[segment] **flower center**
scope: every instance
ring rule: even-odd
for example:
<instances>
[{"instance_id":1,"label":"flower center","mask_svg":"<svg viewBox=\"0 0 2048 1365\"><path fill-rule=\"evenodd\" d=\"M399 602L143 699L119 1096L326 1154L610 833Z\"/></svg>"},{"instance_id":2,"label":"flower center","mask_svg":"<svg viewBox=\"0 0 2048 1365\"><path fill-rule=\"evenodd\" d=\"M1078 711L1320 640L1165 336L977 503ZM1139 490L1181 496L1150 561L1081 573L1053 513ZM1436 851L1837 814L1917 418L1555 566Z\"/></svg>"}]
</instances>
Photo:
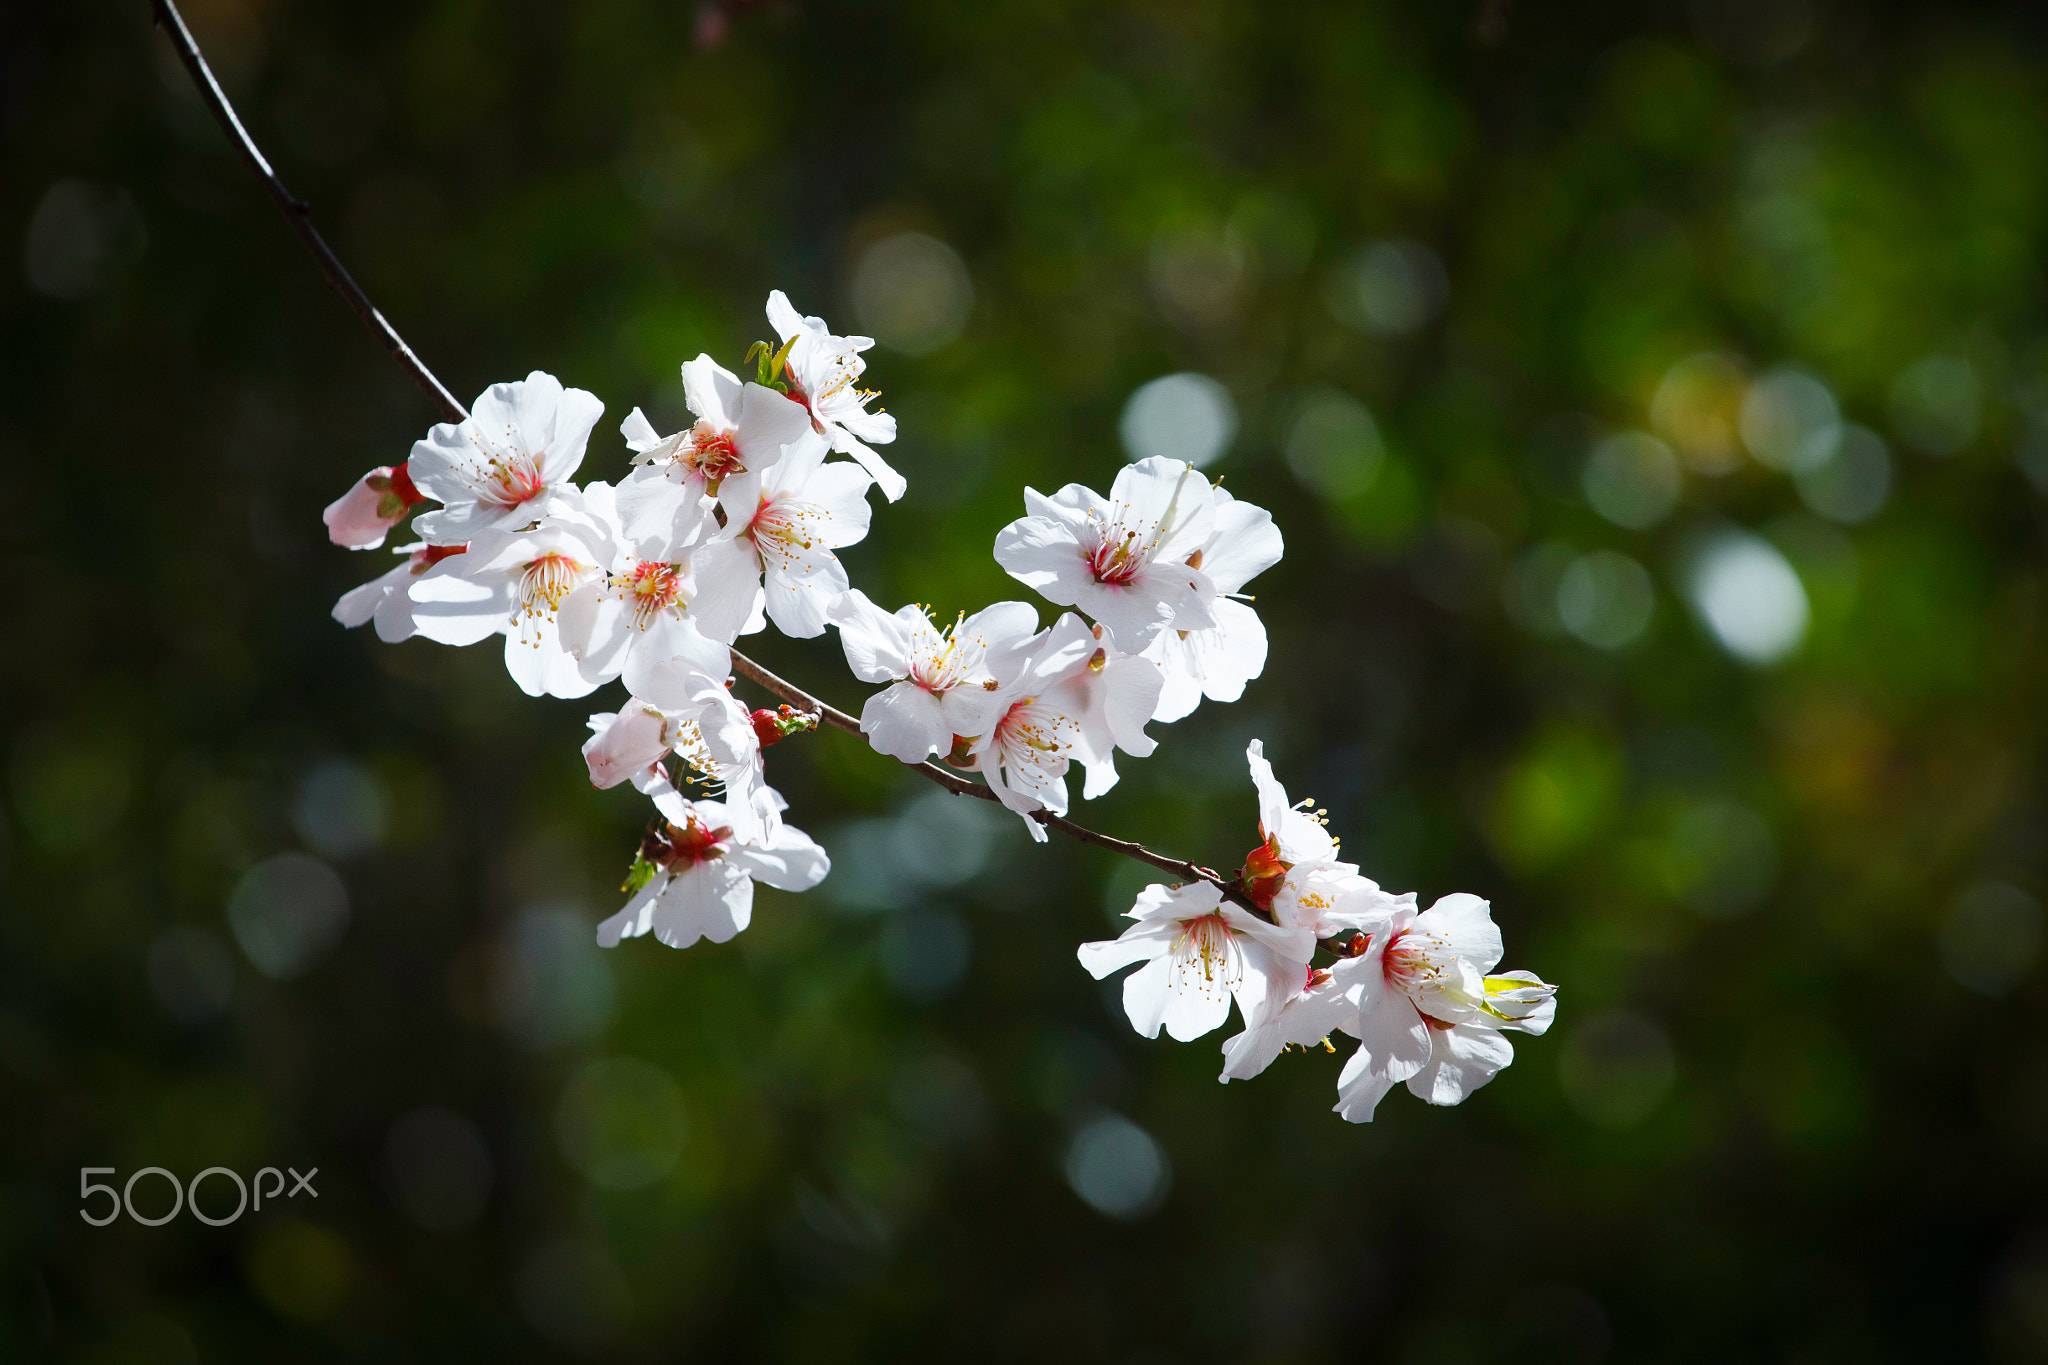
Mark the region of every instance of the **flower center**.
<instances>
[{"instance_id":1,"label":"flower center","mask_svg":"<svg viewBox=\"0 0 2048 1365\"><path fill-rule=\"evenodd\" d=\"M682 574L673 564L643 561L637 564L624 583L630 591L636 626L643 631L649 626L657 614L675 608L682 594Z\"/></svg>"},{"instance_id":2,"label":"flower center","mask_svg":"<svg viewBox=\"0 0 2048 1365\"><path fill-rule=\"evenodd\" d=\"M485 466L485 485L480 495L480 501L493 506L507 509L517 507L541 494L546 489L546 482L537 457L523 452L510 454L494 453Z\"/></svg>"},{"instance_id":3,"label":"flower center","mask_svg":"<svg viewBox=\"0 0 2048 1365\"><path fill-rule=\"evenodd\" d=\"M1180 497L1194 473L1191 467L1182 471L1164 513L1147 531L1142 527L1126 529L1122 518L1133 509L1123 505L1116 518L1099 529L1095 545L1084 555L1095 578L1104 584L1118 586L1126 585L1148 566L1159 547L1175 534Z\"/></svg>"},{"instance_id":4,"label":"flower center","mask_svg":"<svg viewBox=\"0 0 2048 1365\"><path fill-rule=\"evenodd\" d=\"M1236 947L1233 932L1221 914L1213 913L1183 922L1172 948L1173 963L1172 984L1175 988L1191 988L1210 993L1232 990L1241 982L1244 969L1243 955Z\"/></svg>"},{"instance_id":5,"label":"flower center","mask_svg":"<svg viewBox=\"0 0 2048 1365\"><path fill-rule=\"evenodd\" d=\"M755 516L744 534L765 558L771 556L784 565L795 559L799 551L813 549L815 537L812 524L818 516L812 507L783 494L763 497Z\"/></svg>"},{"instance_id":6,"label":"flower center","mask_svg":"<svg viewBox=\"0 0 2048 1365\"><path fill-rule=\"evenodd\" d=\"M1073 740L1062 736L1062 728L1078 733L1078 725L1063 713L1039 706L1037 697L1029 697L1015 703L997 724L996 739L1007 763L1041 764L1062 757Z\"/></svg>"},{"instance_id":7,"label":"flower center","mask_svg":"<svg viewBox=\"0 0 2048 1365\"><path fill-rule=\"evenodd\" d=\"M1116 534L1121 525L1113 525L1105 534L1105 538L1088 554L1090 570L1099 582L1115 586L1127 585L1150 561L1150 546L1137 544L1138 532L1125 530L1119 538Z\"/></svg>"},{"instance_id":8,"label":"flower center","mask_svg":"<svg viewBox=\"0 0 2048 1365\"><path fill-rule=\"evenodd\" d=\"M1429 950L1427 938L1418 939L1410 930L1403 930L1390 941L1383 955L1383 974L1388 983L1414 996L1445 974L1445 968Z\"/></svg>"},{"instance_id":9,"label":"flower center","mask_svg":"<svg viewBox=\"0 0 2048 1365\"><path fill-rule=\"evenodd\" d=\"M686 871L695 866L721 857L734 834L730 826L708 827L692 812L682 826L664 822L660 830L650 830L643 840L642 856L674 872Z\"/></svg>"},{"instance_id":10,"label":"flower center","mask_svg":"<svg viewBox=\"0 0 2048 1365\"><path fill-rule=\"evenodd\" d=\"M514 616L529 618L553 615L559 608L564 597L580 583L590 567L559 551L551 551L529 562L521 574Z\"/></svg>"},{"instance_id":11,"label":"flower center","mask_svg":"<svg viewBox=\"0 0 2048 1365\"><path fill-rule=\"evenodd\" d=\"M929 650L929 641L924 642L927 652L916 653L911 661L909 678L919 686L936 694L943 694L959 684L966 673L979 662L982 652L975 641L961 639L958 634L966 616L963 610L954 624L939 641L939 647L934 651Z\"/></svg>"},{"instance_id":12,"label":"flower center","mask_svg":"<svg viewBox=\"0 0 2048 1365\"><path fill-rule=\"evenodd\" d=\"M716 430L708 421L700 420L693 429L687 442L679 453L679 460L687 468L700 474L714 491L724 478L747 472L734 444L734 432Z\"/></svg>"}]
</instances>

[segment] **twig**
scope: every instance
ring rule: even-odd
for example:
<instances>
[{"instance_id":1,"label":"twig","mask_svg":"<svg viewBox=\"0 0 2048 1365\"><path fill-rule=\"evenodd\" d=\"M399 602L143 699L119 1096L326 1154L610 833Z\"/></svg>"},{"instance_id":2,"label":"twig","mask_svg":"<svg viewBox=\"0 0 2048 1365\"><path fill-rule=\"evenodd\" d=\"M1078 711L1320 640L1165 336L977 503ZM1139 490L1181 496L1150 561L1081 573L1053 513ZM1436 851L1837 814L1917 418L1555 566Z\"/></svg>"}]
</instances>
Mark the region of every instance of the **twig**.
<instances>
[{"instance_id":1,"label":"twig","mask_svg":"<svg viewBox=\"0 0 2048 1365\"><path fill-rule=\"evenodd\" d=\"M165 30L207 104L315 259L329 283L372 331L448 421L461 422L468 414L369 300L310 221L310 207L287 190L246 130L213 75L173 0L153 0L157 23ZM1026 816L1045 827L1146 864L1186 882L1205 881L1215 885L1233 902L1262 915L1232 880L1211 869L1154 852L1140 844L1100 833L1041 808ZM796 707L818 714L827 725L861 736L859 721L770 672L734 648L733 668ZM994 790L928 762L906 765L953 794L1001 803Z\"/></svg>"},{"instance_id":2,"label":"twig","mask_svg":"<svg viewBox=\"0 0 2048 1365\"><path fill-rule=\"evenodd\" d=\"M1264 914L1236 889L1235 883L1213 870L1159 854L1138 843L1110 837L1040 808L1025 817L1082 841L1138 860L1186 881L1207 881L1219 887L1229 898L1256 913ZM794 706L818 714L827 725L858 736L862 734L859 722L852 715L833 707L761 666L735 648L731 652L734 669ZM904 765L955 795L972 796L1000 804L1000 798L988 786L961 778L930 761Z\"/></svg>"},{"instance_id":3,"label":"twig","mask_svg":"<svg viewBox=\"0 0 2048 1365\"><path fill-rule=\"evenodd\" d=\"M243 126L207 64L191 32L172 0L154 0L155 21L166 33L206 103L316 261L325 278L449 422L465 421L468 412L428 369L364 293L311 222L309 206L286 188Z\"/></svg>"}]
</instances>

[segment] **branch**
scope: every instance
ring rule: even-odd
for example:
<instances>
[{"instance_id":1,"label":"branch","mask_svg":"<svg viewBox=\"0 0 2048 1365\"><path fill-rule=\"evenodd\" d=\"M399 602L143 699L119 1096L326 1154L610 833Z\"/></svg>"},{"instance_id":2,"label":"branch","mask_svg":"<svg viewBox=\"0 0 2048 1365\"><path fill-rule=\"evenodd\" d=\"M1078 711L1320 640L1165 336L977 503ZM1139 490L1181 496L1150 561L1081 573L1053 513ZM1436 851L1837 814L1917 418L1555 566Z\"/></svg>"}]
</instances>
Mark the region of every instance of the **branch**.
<instances>
[{"instance_id":1,"label":"branch","mask_svg":"<svg viewBox=\"0 0 2048 1365\"><path fill-rule=\"evenodd\" d=\"M1187 882L1206 881L1218 886L1230 899L1256 914L1265 915L1228 880L1214 870L1159 854L1138 843L1107 836L1043 809L1028 812L1025 817L1084 842L1128 856ZM818 714L826 724L855 735L863 735L859 722L852 715L833 707L761 666L735 648L730 652L735 671L746 676L795 707ZM905 765L955 795L972 796L1000 804L1000 798L988 786L961 778L930 761Z\"/></svg>"},{"instance_id":2,"label":"branch","mask_svg":"<svg viewBox=\"0 0 2048 1365\"><path fill-rule=\"evenodd\" d=\"M309 205L289 192L247 132L212 73L190 31L172 0L154 0L155 19L168 37L207 105L314 258L326 279L448 421L456 424L468 418L467 411L445 388L370 301L311 222Z\"/></svg>"},{"instance_id":3,"label":"branch","mask_svg":"<svg viewBox=\"0 0 2048 1365\"><path fill-rule=\"evenodd\" d=\"M448 421L461 422L468 414L373 305L311 223L309 206L286 188L246 130L213 75L173 0L153 0L156 20L168 35L205 101L319 265L324 276ZM1044 827L1147 864L1184 882L1205 881L1217 886L1229 899L1257 914L1262 914L1231 881L1215 871L1157 853L1139 844L1102 834L1041 808L1026 815ZM855 735L863 734L855 717L826 704L733 649L733 668L793 705L818 714L829 725ZM1001 803L994 790L928 762L906 765L953 794Z\"/></svg>"}]
</instances>

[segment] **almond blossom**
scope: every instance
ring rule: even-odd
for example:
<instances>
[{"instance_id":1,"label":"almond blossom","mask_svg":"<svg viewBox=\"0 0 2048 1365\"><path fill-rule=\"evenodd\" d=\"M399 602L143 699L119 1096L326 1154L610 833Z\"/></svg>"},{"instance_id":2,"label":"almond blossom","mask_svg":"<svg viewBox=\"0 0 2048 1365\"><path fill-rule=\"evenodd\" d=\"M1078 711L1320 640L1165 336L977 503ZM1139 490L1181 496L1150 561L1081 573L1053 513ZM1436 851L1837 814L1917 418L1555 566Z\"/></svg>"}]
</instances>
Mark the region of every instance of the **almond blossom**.
<instances>
[{"instance_id":1,"label":"almond blossom","mask_svg":"<svg viewBox=\"0 0 2048 1365\"><path fill-rule=\"evenodd\" d=\"M396 467L380 466L366 473L357 483L324 510L323 517L332 543L347 548L363 550L381 548L390 529L403 520L412 507L424 499L412 483L405 465Z\"/></svg>"},{"instance_id":2,"label":"almond blossom","mask_svg":"<svg viewBox=\"0 0 2048 1365\"><path fill-rule=\"evenodd\" d=\"M935 752L949 754L957 738L980 737L996 717L1000 701L997 694L1023 664L1022 649L1038 629L1037 610L1023 602L1000 602L970 616L963 612L944 633L936 627L927 609L913 604L887 615L856 588L842 595L831 614L851 671L863 682L893 684L869 697L861 712L861 729L877 751L912 764Z\"/></svg>"},{"instance_id":3,"label":"almond blossom","mask_svg":"<svg viewBox=\"0 0 2048 1365\"><path fill-rule=\"evenodd\" d=\"M1268 511L1238 500L1218 485L1212 490L1213 520L1210 536L1189 554L1186 562L1203 573L1216 596L1207 606L1217 624L1204 629L1163 629L1144 653L1160 665L1165 683L1154 719L1164 722L1177 721L1194 711L1204 696L1223 703L1239 700L1246 685L1263 672L1269 650L1264 626L1241 593L1246 583L1282 558L1283 540Z\"/></svg>"},{"instance_id":4,"label":"almond blossom","mask_svg":"<svg viewBox=\"0 0 2048 1365\"><path fill-rule=\"evenodd\" d=\"M519 530L547 514L557 492L569 485L584 456L588 436L603 411L603 404L587 391L565 388L552 375L534 370L524 381L494 384L478 398L467 419L458 424L438 424L414 447L406 470L419 493L444 505L416 519L416 531L431 544L463 543L488 530Z\"/></svg>"},{"instance_id":5,"label":"almond blossom","mask_svg":"<svg viewBox=\"0 0 2048 1365\"><path fill-rule=\"evenodd\" d=\"M1072 761L1079 760L1086 769L1082 796L1091 800L1112 788L1118 779L1113 759L1117 748L1139 758L1151 754L1157 742L1143 732L1161 686L1157 666L1140 657L1116 654L1085 621L1068 612L1029 646L1031 651L1014 678L996 692L995 722L967 745L960 766L979 771L1002 803L1023 816L1035 841L1046 840L1044 829L1029 813L1042 808L1063 815L1070 804L1064 777Z\"/></svg>"},{"instance_id":6,"label":"almond blossom","mask_svg":"<svg viewBox=\"0 0 2048 1365\"><path fill-rule=\"evenodd\" d=\"M755 880L785 891L806 891L827 876L831 862L825 851L795 827L784 824L764 839L748 840L736 834L727 806L715 801L681 802L679 819L660 819L643 838L634 876L644 878L620 911L597 926L597 942L610 948L624 939L650 933L666 945L683 949L704 938L718 944L728 941L750 924Z\"/></svg>"},{"instance_id":7,"label":"almond blossom","mask_svg":"<svg viewBox=\"0 0 2048 1365\"><path fill-rule=\"evenodd\" d=\"M634 455L635 471L618 487L619 506L624 533L634 541L659 541L667 548L685 549L716 529L712 507L723 507L728 523L755 510L762 474L782 457L784 447L813 435L807 410L787 397L757 383L745 383L704 354L681 367L686 403L698 419L692 427L663 438L638 408L633 409L620 429Z\"/></svg>"},{"instance_id":8,"label":"almond blossom","mask_svg":"<svg viewBox=\"0 0 2048 1365\"><path fill-rule=\"evenodd\" d=\"M1136 921L1116 940L1085 943L1077 950L1082 964L1097 980L1133 962L1146 964L1124 980L1123 1001L1132 1026L1145 1037L1156 1037L1162 1025L1175 1040L1191 1041L1225 1022L1233 998L1246 1020L1260 1015L1268 999L1293 992L1306 977L1315 942L1309 930L1280 928L1222 900L1221 889L1207 881L1178 886L1152 885L1140 893L1127 916Z\"/></svg>"},{"instance_id":9,"label":"almond blossom","mask_svg":"<svg viewBox=\"0 0 2048 1365\"><path fill-rule=\"evenodd\" d=\"M1486 900L1462 892L1443 897L1420 915L1409 909L1397 911L1384 930L1372 936L1364 952L1337 963L1330 972L1356 1004L1357 1015L1342 1026L1361 1041L1340 1074L1338 1112L1349 1121L1369 1122L1380 1099L1399 1081L1430 1104L1456 1104L1512 1062L1512 1048L1501 1031L1545 1032L1555 1016L1555 988L1527 971L1495 974L1503 946Z\"/></svg>"},{"instance_id":10,"label":"almond blossom","mask_svg":"<svg viewBox=\"0 0 2048 1365\"><path fill-rule=\"evenodd\" d=\"M1262 843L1247 855L1239 878L1249 897L1280 924L1310 929L1321 940L1380 927L1399 909L1415 909L1415 894L1392 895L1358 872L1357 865L1339 860L1339 842L1329 834L1320 812L1303 809L1313 802L1291 803L1263 753L1263 741L1254 738L1247 748L1247 761L1258 794Z\"/></svg>"},{"instance_id":11,"label":"almond blossom","mask_svg":"<svg viewBox=\"0 0 2048 1365\"><path fill-rule=\"evenodd\" d=\"M783 292L777 289L768 296L767 319L784 343L783 381L788 385L789 397L809 410L814 430L828 440L833 450L850 456L871 474L889 502L900 500L908 486L904 478L864 442L889 443L896 439L896 418L880 411L869 412L866 405L877 395L855 386L866 367L860 353L875 345L870 337L833 335L821 318L799 316Z\"/></svg>"},{"instance_id":12,"label":"almond blossom","mask_svg":"<svg viewBox=\"0 0 2048 1365\"><path fill-rule=\"evenodd\" d=\"M1190 561L1210 542L1215 526L1213 490L1206 478L1186 462L1154 456L1120 469L1108 499L1079 484L1068 484L1050 498L1027 486L1024 497L1028 515L1009 524L995 538L994 557L1010 574L1057 605L1074 606L1101 624L1119 651L1135 654L1149 649L1163 630L1205 631L1219 624L1211 606L1217 593L1206 573Z\"/></svg>"},{"instance_id":13,"label":"almond blossom","mask_svg":"<svg viewBox=\"0 0 2048 1365\"><path fill-rule=\"evenodd\" d=\"M602 680L586 676L561 638L558 619L563 603L577 588L597 577L617 553L604 485L593 485L588 508L579 489L565 489L550 515L529 531L483 531L462 556L443 560L411 584L417 633L447 645L467 645L503 633L507 671L526 694L576 698L589 694Z\"/></svg>"},{"instance_id":14,"label":"almond blossom","mask_svg":"<svg viewBox=\"0 0 2048 1365\"><path fill-rule=\"evenodd\" d=\"M713 660L718 646L728 646L744 628L755 603L732 595L702 596L693 560L685 553L644 559L632 545L621 541L605 571L582 582L562 603L558 613L559 636L586 679L596 684L622 677L630 691L642 694L649 669L663 661L684 656Z\"/></svg>"},{"instance_id":15,"label":"almond blossom","mask_svg":"<svg viewBox=\"0 0 2048 1365\"><path fill-rule=\"evenodd\" d=\"M465 553L466 545L435 546L422 543L400 548L396 553L406 556L405 560L384 574L343 594L332 610L333 619L351 629L373 621L379 639L387 643L400 643L416 633L415 606L408 591L416 580L444 558Z\"/></svg>"},{"instance_id":16,"label":"almond blossom","mask_svg":"<svg viewBox=\"0 0 2048 1365\"><path fill-rule=\"evenodd\" d=\"M862 468L844 463L825 463L823 442L803 441L787 448L781 459L762 474L754 502L731 516L723 534L694 552L698 589L710 603L726 604L719 619L728 620L737 604L761 603L780 632L801 639L823 634L831 607L850 586L845 569L833 551L859 542L868 534L871 512L865 496L873 480Z\"/></svg>"}]
</instances>

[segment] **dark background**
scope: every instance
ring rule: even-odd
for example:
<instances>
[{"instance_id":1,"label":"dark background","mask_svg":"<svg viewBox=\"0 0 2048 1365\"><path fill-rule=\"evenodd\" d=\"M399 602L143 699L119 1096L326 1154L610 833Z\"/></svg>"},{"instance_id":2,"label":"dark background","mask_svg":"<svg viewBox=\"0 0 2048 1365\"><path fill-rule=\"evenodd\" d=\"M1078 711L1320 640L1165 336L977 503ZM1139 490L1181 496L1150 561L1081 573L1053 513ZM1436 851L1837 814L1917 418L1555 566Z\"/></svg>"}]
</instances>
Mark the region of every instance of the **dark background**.
<instances>
[{"instance_id":1,"label":"dark background","mask_svg":"<svg viewBox=\"0 0 2048 1365\"><path fill-rule=\"evenodd\" d=\"M1240 419L1216 472L1284 527L1288 558L1255 584L1274 657L1242 702L1173 725L1086 821L1224 867L1256 837L1242 745L1255 734L1383 884L1490 897L1517 966L1561 984L1559 1026L1460 1109L1391 1096L1370 1128L1329 1114L1339 1057L1291 1054L1253 1083L1218 1087L1216 1044L1140 1040L1073 958L1143 882L1105 855L961 812L838 733L776 749L773 776L838 865L814 894L762 893L753 927L729 946L595 948L643 813L633 793L590 791L577 752L588 706L523 698L489 647L387 646L328 620L332 599L390 561L327 546L318 511L368 465L399 461L433 414L332 295L195 97L142 3L15 2L0 15L0 435L6 807L0 830L0 1355L103 1361L994 1357L1148 1362L2038 1359L2048 1352L2048 1044L2041 1036L2043 494L2048 478L2048 345L2039 262L2048 212L2048 53L2018 8L1613 4L771 3L729 17L649 0L192 0L188 16L253 130L374 298L459 397L542 367L606 400L584 474L619 478L626 410L680 423L679 363L703 349L736 366L774 286L849 332L895 317L868 248L914 230L957 250L973 289L964 329L871 354L911 492L846 559L873 598L953 609L1018 595L987 554L1023 487L1112 480L1126 395L1170 371L1221 379ZM1854 508L1749 456L1729 426L1752 378L1800 365L1887 451L1890 496ZM227 1225L85 1226L75 1183L85 1167L318 1166L317 1190ZM1782 658L1737 658L1694 603L1713 544L1796 570L1811 621ZM284 980L258 970L226 909L260 867L351 911L338 944ZM1139 1124L1171 1163L1171 1185L1120 1219L1084 1203L1063 1172L1108 1114ZM1601 516L1586 462L1601 434L1643 429L1676 448L1683 484L1668 515ZM832 640L758 647L842 706L860 701Z\"/></svg>"}]
</instances>

